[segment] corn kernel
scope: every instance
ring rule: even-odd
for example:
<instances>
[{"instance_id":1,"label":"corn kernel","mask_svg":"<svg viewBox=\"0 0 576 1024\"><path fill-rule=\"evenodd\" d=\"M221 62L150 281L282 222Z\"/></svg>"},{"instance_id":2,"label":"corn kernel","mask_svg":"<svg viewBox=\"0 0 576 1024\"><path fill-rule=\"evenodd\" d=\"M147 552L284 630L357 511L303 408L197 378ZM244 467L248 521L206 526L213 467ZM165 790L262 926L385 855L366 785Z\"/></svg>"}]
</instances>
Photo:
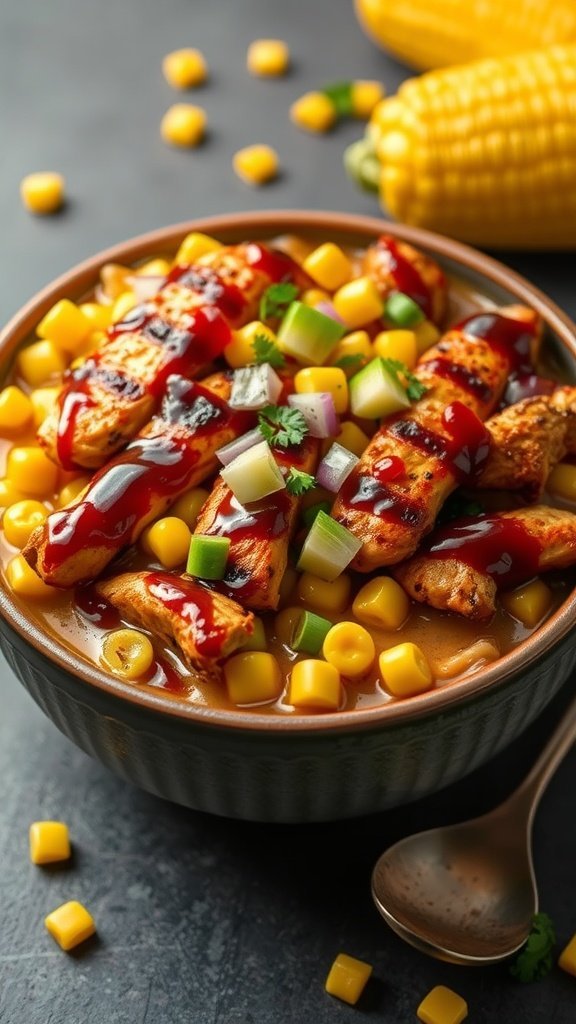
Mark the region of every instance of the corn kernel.
<instances>
[{"instance_id":1,"label":"corn kernel","mask_svg":"<svg viewBox=\"0 0 576 1024\"><path fill-rule=\"evenodd\" d=\"M369 443L369 438L353 421L344 421L341 425L340 432L335 439L340 444L348 450L359 457L361 456Z\"/></svg>"},{"instance_id":2,"label":"corn kernel","mask_svg":"<svg viewBox=\"0 0 576 1024\"><path fill-rule=\"evenodd\" d=\"M252 75L263 77L274 77L284 75L288 69L290 61L290 53L286 43L278 39L258 39L251 43L247 52L247 69Z\"/></svg>"},{"instance_id":3,"label":"corn kernel","mask_svg":"<svg viewBox=\"0 0 576 1024\"><path fill-rule=\"evenodd\" d=\"M248 651L234 655L224 664L224 674L229 699L232 703L240 705L260 703L277 699L280 695L283 687L282 674L278 661L273 655L266 652Z\"/></svg>"},{"instance_id":4,"label":"corn kernel","mask_svg":"<svg viewBox=\"0 0 576 1024\"><path fill-rule=\"evenodd\" d=\"M174 146L182 148L192 148L198 146L204 137L207 121L205 111L201 108L191 104L179 103L170 107L161 120L160 131L165 142Z\"/></svg>"},{"instance_id":5,"label":"corn kernel","mask_svg":"<svg viewBox=\"0 0 576 1024\"><path fill-rule=\"evenodd\" d=\"M372 279L366 276L354 279L340 288L333 297L333 303L335 310L348 327L355 329L381 317L383 312L383 303L380 295Z\"/></svg>"},{"instance_id":6,"label":"corn kernel","mask_svg":"<svg viewBox=\"0 0 576 1024\"><path fill-rule=\"evenodd\" d=\"M136 275L139 276L165 277L170 273L171 265L167 259L161 258L154 258L140 265L136 270Z\"/></svg>"},{"instance_id":7,"label":"corn kernel","mask_svg":"<svg viewBox=\"0 0 576 1024\"><path fill-rule=\"evenodd\" d=\"M416 339L418 355L422 355L426 350L437 343L441 336L440 332L436 326L428 320L425 320L414 327L414 332Z\"/></svg>"},{"instance_id":8,"label":"corn kernel","mask_svg":"<svg viewBox=\"0 0 576 1024\"><path fill-rule=\"evenodd\" d=\"M372 965L340 952L332 965L325 984L325 988L328 993L351 1005L357 1003L373 970Z\"/></svg>"},{"instance_id":9,"label":"corn kernel","mask_svg":"<svg viewBox=\"0 0 576 1024\"><path fill-rule=\"evenodd\" d=\"M325 659L336 668L343 675L351 679L359 678L367 673L374 663L375 657L375 646L371 636L367 630L356 623L343 621L336 624L330 629L324 640L322 652Z\"/></svg>"},{"instance_id":10,"label":"corn kernel","mask_svg":"<svg viewBox=\"0 0 576 1024\"><path fill-rule=\"evenodd\" d=\"M30 212L41 215L54 213L62 207L65 186L64 179L60 174L53 172L37 172L25 176L20 183L20 194L24 205Z\"/></svg>"},{"instance_id":11,"label":"corn kernel","mask_svg":"<svg viewBox=\"0 0 576 1024\"><path fill-rule=\"evenodd\" d=\"M67 361L63 353L52 340L42 340L28 346L21 351L18 358L18 371L27 383L34 388L46 383L52 379L61 377L67 367Z\"/></svg>"},{"instance_id":12,"label":"corn kernel","mask_svg":"<svg viewBox=\"0 0 576 1024\"><path fill-rule=\"evenodd\" d=\"M111 322L111 307L94 302L88 302L80 305L79 308L89 325L92 331L106 331Z\"/></svg>"},{"instance_id":13,"label":"corn kernel","mask_svg":"<svg viewBox=\"0 0 576 1024\"><path fill-rule=\"evenodd\" d=\"M109 299L114 300L118 298L127 288L127 279L133 272L131 268L116 264L104 264L100 271L100 278L103 292Z\"/></svg>"},{"instance_id":14,"label":"corn kernel","mask_svg":"<svg viewBox=\"0 0 576 1024\"><path fill-rule=\"evenodd\" d=\"M360 622L373 627L389 630L398 629L405 622L410 610L410 601L402 587L392 578L385 576L373 578L359 590L354 599L352 608L355 616Z\"/></svg>"},{"instance_id":15,"label":"corn kernel","mask_svg":"<svg viewBox=\"0 0 576 1024\"><path fill-rule=\"evenodd\" d=\"M352 83L351 93L352 109L354 116L364 120L368 120L377 106L382 100L385 94L384 88L381 82L370 80L357 80Z\"/></svg>"},{"instance_id":16,"label":"corn kernel","mask_svg":"<svg viewBox=\"0 0 576 1024\"><path fill-rule=\"evenodd\" d=\"M207 66L204 56L198 49L185 48L168 53L162 61L162 68L164 76L169 85L175 89L184 90L201 85L207 78Z\"/></svg>"},{"instance_id":17,"label":"corn kernel","mask_svg":"<svg viewBox=\"0 0 576 1024\"><path fill-rule=\"evenodd\" d=\"M337 710L340 706L342 690L340 675L339 671L332 665L327 662L316 659L305 659L294 664L291 674L289 687L288 702L296 707L309 708L316 708L324 710Z\"/></svg>"},{"instance_id":18,"label":"corn kernel","mask_svg":"<svg viewBox=\"0 0 576 1024\"><path fill-rule=\"evenodd\" d=\"M51 821L39 821L32 824L29 831L30 858L33 863L38 865L66 860L70 858L71 852L69 833L67 825L61 822Z\"/></svg>"},{"instance_id":19,"label":"corn kernel","mask_svg":"<svg viewBox=\"0 0 576 1024\"><path fill-rule=\"evenodd\" d=\"M59 387L48 387L44 388L37 388L30 393L30 399L33 407L35 426L39 427L54 408L61 390Z\"/></svg>"},{"instance_id":20,"label":"corn kernel","mask_svg":"<svg viewBox=\"0 0 576 1024\"><path fill-rule=\"evenodd\" d=\"M209 496L209 492L202 488L194 488L180 496L170 509L171 515L183 521L187 525L190 530L194 529L200 510Z\"/></svg>"},{"instance_id":21,"label":"corn kernel","mask_svg":"<svg viewBox=\"0 0 576 1024\"><path fill-rule=\"evenodd\" d=\"M321 287L330 291L334 291L349 281L352 274L352 266L347 256L341 248L333 243L329 242L323 244L311 252L303 262L303 268Z\"/></svg>"},{"instance_id":22,"label":"corn kernel","mask_svg":"<svg viewBox=\"0 0 576 1024\"><path fill-rule=\"evenodd\" d=\"M292 639L296 623L300 618L302 614L301 607L290 606L282 610L275 616L274 625L274 632L277 639L284 645L289 646Z\"/></svg>"},{"instance_id":23,"label":"corn kernel","mask_svg":"<svg viewBox=\"0 0 576 1024\"><path fill-rule=\"evenodd\" d=\"M5 509L9 507L13 504L22 500L25 496L23 493L15 488L13 482L7 478L0 479L0 507Z\"/></svg>"},{"instance_id":24,"label":"corn kernel","mask_svg":"<svg viewBox=\"0 0 576 1024\"><path fill-rule=\"evenodd\" d=\"M48 509L40 502L28 499L24 499L13 504L5 511L2 522L5 536L8 543L18 548L24 547L36 527L44 523L48 515Z\"/></svg>"},{"instance_id":25,"label":"corn kernel","mask_svg":"<svg viewBox=\"0 0 576 1024\"><path fill-rule=\"evenodd\" d=\"M69 901L56 909L47 916L44 922L48 931L64 951L68 951L95 934L96 928L93 918L83 905L76 901Z\"/></svg>"},{"instance_id":26,"label":"corn kernel","mask_svg":"<svg viewBox=\"0 0 576 1024\"><path fill-rule=\"evenodd\" d=\"M277 176L279 165L278 155L272 147L264 144L258 144L245 147L234 154L233 161L233 167L235 172L242 180L251 185L258 185L266 183Z\"/></svg>"},{"instance_id":27,"label":"corn kernel","mask_svg":"<svg viewBox=\"0 0 576 1024\"><path fill-rule=\"evenodd\" d=\"M342 367L349 377L355 373L373 357L372 343L367 332L363 330L358 330L343 337L332 352L329 361L333 365L344 359L350 365Z\"/></svg>"},{"instance_id":28,"label":"corn kernel","mask_svg":"<svg viewBox=\"0 0 576 1024\"><path fill-rule=\"evenodd\" d=\"M293 103L290 109L290 118L297 127L313 133L324 133L330 130L336 121L336 111L332 102L324 93L317 91L312 91L305 94Z\"/></svg>"},{"instance_id":29,"label":"corn kernel","mask_svg":"<svg viewBox=\"0 0 576 1024\"><path fill-rule=\"evenodd\" d=\"M9 386L0 391L0 432L7 433L22 431L29 426L33 417L33 407L29 397L19 388L15 386Z\"/></svg>"},{"instance_id":30,"label":"corn kernel","mask_svg":"<svg viewBox=\"0 0 576 1024\"><path fill-rule=\"evenodd\" d=\"M410 642L406 642L381 652L379 659L379 665L384 685L393 696L400 698L409 697L423 692L430 689L433 684L432 672L425 656L418 646Z\"/></svg>"},{"instance_id":31,"label":"corn kernel","mask_svg":"<svg viewBox=\"0 0 576 1024\"><path fill-rule=\"evenodd\" d=\"M311 288L306 290L302 293L301 300L304 304L309 306L314 307L323 302L330 302L331 296L329 293L321 289L315 288Z\"/></svg>"},{"instance_id":32,"label":"corn kernel","mask_svg":"<svg viewBox=\"0 0 576 1024\"><path fill-rule=\"evenodd\" d=\"M203 256L216 251L222 248L222 243L211 237L199 232L191 232L184 238L179 247L174 260L176 265L192 265Z\"/></svg>"},{"instance_id":33,"label":"corn kernel","mask_svg":"<svg viewBox=\"0 0 576 1024\"><path fill-rule=\"evenodd\" d=\"M115 300L111 310L111 319L112 323L120 323L126 316L137 304L136 296L133 290L125 290Z\"/></svg>"},{"instance_id":34,"label":"corn kernel","mask_svg":"<svg viewBox=\"0 0 576 1024\"><path fill-rule=\"evenodd\" d=\"M257 319L233 332L233 339L226 347L223 354L229 366L233 368L240 368L255 362L254 343L256 336L262 336L275 344L277 343L276 335L269 327Z\"/></svg>"},{"instance_id":35,"label":"corn kernel","mask_svg":"<svg viewBox=\"0 0 576 1024\"><path fill-rule=\"evenodd\" d=\"M70 481L61 488L56 503L59 508L63 508L79 501L88 487L91 481L91 477L87 475L80 475Z\"/></svg>"},{"instance_id":36,"label":"corn kernel","mask_svg":"<svg viewBox=\"0 0 576 1024\"><path fill-rule=\"evenodd\" d=\"M468 1008L465 1000L452 990L444 986L436 986L427 995L417 1009L417 1017L426 1024L460 1024L468 1016Z\"/></svg>"},{"instance_id":37,"label":"corn kernel","mask_svg":"<svg viewBox=\"0 0 576 1024\"><path fill-rule=\"evenodd\" d=\"M124 679L132 681L139 679L149 670L154 661L154 651L151 641L146 635L135 629L126 628L113 631L105 637L102 648L101 660L104 667Z\"/></svg>"},{"instance_id":38,"label":"corn kernel","mask_svg":"<svg viewBox=\"0 0 576 1024\"><path fill-rule=\"evenodd\" d=\"M334 406L337 413L344 413L348 407L349 399L347 378L343 370L337 367L307 367L297 372L294 378L295 391L300 394L319 392L327 392L331 394L334 402Z\"/></svg>"},{"instance_id":39,"label":"corn kernel","mask_svg":"<svg viewBox=\"0 0 576 1024\"><path fill-rule=\"evenodd\" d=\"M552 591L542 580L538 579L512 591L502 594L500 598L502 605L508 613L521 622L528 628L534 628L544 617L550 609L553 601Z\"/></svg>"},{"instance_id":40,"label":"corn kernel","mask_svg":"<svg viewBox=\"0 0 576 1024\"><path fill-rule=\"evenodd\" d=\"M22 555L18 555L8 563L6 570L6 576L9 585L14 592L20 596L33 599L47 599L56 593L55 589L47 585L34 571L28 564Z\"/></svg>"},{"instance_id":41,"label":"corn kernel","mask_svg":"<svg viewBox=\"0 0 576 1024\"><path fill-rule=\"evenodd\" d=\"M253 626L253 633L241 644L241 651L251 651L266 652L268 644L264 624L261 618L255 616Z\"/></svg>"},{"instance_id":42,"label":"corn kernel","mask_svg":"<svg viewBox=\"0 0 576 1024\"><path fill-rule=\"evenodd\" d=\"M349 601L351 586L351 581L349 576L342 574L330 583L310 573L302 573L298 585L298 594L301 600L315 609L328 616L343 612Z\"/></svg>"},{"instance_id":43,"label":"corn kernel","mask_svg":"<svg viewBox=\"0 0 576 1024\"><path fill-rule=\"evenodd\" d=\"M146 529L142 535L141 542L143 547L154 555L165 568L172 569L185 563L188 555L192 535L189 527L183 520L175 516L168 516L158 520Z\"/></svg>"},{"instance_id":44,"label":"corn kernel","mask_svg":"<svg viewBox=\"0 0 576 1024\"><path fill-rule=\"evenodd\" d=\"M380 357L397 360L403 363L411 371L416 364L418 353L415 333L410 330L390 330L380 332L373 341L374 354Z\"/></svg>"},{"instance_id":45,"label":"corn kernel","mask_svg":"<svg viewBox=\"0 0 576 1024\"><path fill-rule=\"evenodd\" d=\"M39 337L50 340L66 352L76 354L92 328L92 325L84 315L80 308L68 299L62 299L55 304L45 315L37 326L37 333Z\"/></svg>"},{"instance_id":46,"label":"corn kernel","mask_svg":"<svg viewBox=\"0 0 576 1024\"><path fill-rule=\"evenodd\" d=\"M576 933L563 950L558 960L558 964L561 969L574 976L576 976Z\"/></svg>"},{"instance_id":47,"label":"corn kernel","mask_svg":"<svg viewBox=\"0 0 576 1024\"><path fill-rule=\"evenodd\" d=\"M7 462L7 475L17 489L26 494L42 497L52 493L55 489L58 475L58 468L46 455L40 447L14 447L9 452Z\"/></svg>"},{"instance_id":48,"label":"corn kernel","mask_svg":"<svg viewBox=\"0 0 576 1024\"><path fill-rule=\"evenodd\" d=\"M549 493L557 496L571 502L576 502L576 466L568 463L558 463L549 475L546 486Z\"/></svg>"}]
</instances>

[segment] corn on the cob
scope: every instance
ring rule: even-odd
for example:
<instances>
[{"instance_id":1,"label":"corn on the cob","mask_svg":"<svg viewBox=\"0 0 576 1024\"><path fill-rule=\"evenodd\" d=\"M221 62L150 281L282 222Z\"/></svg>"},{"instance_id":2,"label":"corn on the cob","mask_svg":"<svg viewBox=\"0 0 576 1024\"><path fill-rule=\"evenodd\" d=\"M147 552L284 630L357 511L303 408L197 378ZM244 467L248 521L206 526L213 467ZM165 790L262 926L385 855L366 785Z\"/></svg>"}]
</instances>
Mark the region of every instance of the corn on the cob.
<instances>
[{"instance_id":1,"label":"corn on the cob","mask_svg":"<svg viewBox=\"0 0 576 1024\"><path fill-rule=\"evenodd\" d=\"M576 44L542 51L435 71L403 83L396 96L378 105L369 127L369 137L381 164L380 191L383 206L399 220L486 246L552 249L574 248L576 241ZM346 165L354 164L352 151ZM355 166L356 178L363 168Z\"/></svg>"},{"instance_id":2,"label":"corn on the cob","mask_svg":"<svg viewBox=\"0 0 576 1024\"><path fill-rule=\"evenodd\" d=\"M390 0L355 0L358 17L369 34L379 43L410 65L423 70L490 57L499 57L557 44L576 41L576 3L572 0L467 0L407 0L396 4Z\"/></svg>"}]
</instances>

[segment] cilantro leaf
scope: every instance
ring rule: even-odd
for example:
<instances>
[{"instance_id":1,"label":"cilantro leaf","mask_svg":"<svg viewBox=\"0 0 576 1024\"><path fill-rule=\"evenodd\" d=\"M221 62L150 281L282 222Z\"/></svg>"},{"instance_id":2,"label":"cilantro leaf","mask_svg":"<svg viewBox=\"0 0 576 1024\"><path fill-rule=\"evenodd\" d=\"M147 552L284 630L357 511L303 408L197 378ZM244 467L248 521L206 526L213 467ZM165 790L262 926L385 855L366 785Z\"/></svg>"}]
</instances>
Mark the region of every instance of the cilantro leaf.
<instances>
[{"instance_id":1,"label":"cilantro leaf","mask_svg":"<svg viewBox=\"0 0 576 1024\"><path fill-rule=\"evenodd\" d=\"M347 354L342 356L332 364L334 367L338 367L344 369L352 368L359 369L361 364L366 358L360 353L356 353L354 354Z\"/></svg>"},{"instance_id":2,"label":"cilantro leaf","mask_svg":"<svg viewBox=\"0 0 576 1024\"><path fill-rule=\"evenodd\" d=\"M286 487L289 493L299 497L314 487L316 482L314 476L291 466L286 481Z\"/></svg>"},{"instance_id":3,"label":"cilantro leaf","mask_svg":"<svg viewBox=\"0 0 576 1024\"><path fill-rule=\"evenodd\" d=\"M524 947L510 967L510 972L514 978L525 983L540 980L550 972L553 962L552 954L556 939L554 928L550 917L544 913L536 913L532 919L532 929Z\"/></svg>"},{"instance_id":4,"label":"cilantro leaf","mask_svg":"<svg viewBox=\"0 0 576 1024\"><path fill-rule=\"evenodd\" d=\"M259 429L266 441L273 446L286 448L290 446L299 444L308 433L308 427L305 419L300 410L284 406L268 405L259 412Z\"/></svg>"},{"instance_id":5,"label":"cilantro leaf","mask_svg":"<svg viewBox=\"0 0 576 1024\"><path fill-rule=\"evenodd\" d=\"M412 401L416 401L422 397L428 390L408 368L405 364L398 360L389 358L383 358L382 361L388 371L396 377L405 389L408 398ZM401 375L403 380L399 379Z\"/></svg>"},{"instance_id":6,"label":"cilantro leaf","mask_svg":"<svg viewBox=\"0 0 576 1024\"><path fill-rule=\"evenodd\" d=\"M338 116L349 116L353 114L352 81L341 81L325 86L321 91L326 95L333 105Z\"/></svg>"},{"instance_id":7,"label":"cilantro leaf","mask_svg":"<svg viewBox=\"0 0 576 1024\"><path fill-rule=\"evenodd\" d=\"M264 292L260 301L259 311L260 319L264 321L268 319L275 319L281 317L293 300L297 297L299 290L297 286L289 282L281 282L270 285Z\"/></svg>"},{"instance_id":8,"label":"cilantro leaf","mask_svg":"<svg viewBox=\"0 0 576 1024\"><path fill-rule=\"evenodd\" d=\"M254 362L257 364L267 363L273 367L282 369L285 365L285 359L275 342L262 333L255 335L252 345L254 353Z\"/></svg>"}]
</instances>

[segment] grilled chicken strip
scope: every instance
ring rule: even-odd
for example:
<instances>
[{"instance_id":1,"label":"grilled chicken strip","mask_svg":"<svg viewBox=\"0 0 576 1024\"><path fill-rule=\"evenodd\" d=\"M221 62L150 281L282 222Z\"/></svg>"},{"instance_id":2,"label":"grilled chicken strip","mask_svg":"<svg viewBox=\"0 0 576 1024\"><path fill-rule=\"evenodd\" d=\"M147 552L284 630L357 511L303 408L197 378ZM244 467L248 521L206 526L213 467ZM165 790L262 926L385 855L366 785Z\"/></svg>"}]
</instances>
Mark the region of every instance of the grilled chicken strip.
<instances>
[{"instance_id":1,"label":"grilled chicken strip","mask_svg":"<svg viewBox=\"0 0 576 1024\"><path fill-rule=\"evenodd\" d=\"M143 572L125 574L97 583L96 591L115 607L128 622L146 629L162 642L179 648L191 668L210 678L220 678L218 661L237 649L252 634L254 617L235 602L202 586L189 577L181 577L171 572Z\"/></svg>"},{"instance_id":2,"label":"grilled chicken strip","mask_svg":"<svg viewBox=\"0 0 576 1024\"><path fill-rule=\"evenodd\" d=\"M406 411L384 421L340 491L331 514L364 543L352 564L361 573L404 560L415 551L423 536L432 529L439 509L453 489L460 484L473 483L488 457L490 437L481 421L491 414L498 402L511 372L535 356L539 332L538 316L526 307L513 306L473 315L449 332L420 358L414 374L428 391Z\"/></svg>"},{"instance_id":3,"label":"grilled chicken strip","mask_svg":"<svg viewBox=\"0 0 576 1024\"><path fill-rule=\"evenodd\" d=\"M216 468L215 451L253 426L253 414L231 410L227 403L231 389L232 373L220 373L210 376L201 384L175 375L169 378L166 393L159 412L128 447L95 475L83 497L71 506L52 513L45 522L33 532L23 552L24 556L42 579L54 586L66 588L96 577L122 548L134 542L148 523L166 510L180 494L199 483Z\"/></svg>"},{"instance_id":4,"label":"grilled chicken strip","mask_svg":"<svg viewBox=\"0 0 576 1024\"><path fill-rule=\"evenodd\" d=\"M192 377L215 359L232 339L231 329L255 318L262 293L274 281L289 280L303 286L309 279L291 258L258 243L245 243L206 254L193 267L174 267L162 289L150 301L130 311L122 322L111 326L101 347L78 368L70 372L55 409L45 420L38 433L39 441L51 458L67 469L78 467L98 468L127 443L150 418L159 402L168 376L177 373Z\"/></svg>"},{"instance_id":5,"label":"grilled chicken strip","mask_svg":"<svg viewBox=\"0 0 576 1024\"><path fill-rule=\"evenodd\" d=\"M403 564L394 567L393 574L413 599L442 610L450 610L475 620L487 619L494 613L497 589L506 589L517 585L544 571L566 567L576 563L576 514L546 506L533 506L480 518L459 520L433 533L425 543L425 549Z\"/></svg>"},{"instance_id":6,"label":"grilled chicken strip","mask_svg":"<svg viewBox=\"0 0 576 1024\"><path fill-rule=\"evenodd\" d=\"M289 543L296 528L300 499L284 489L246 507L240 504L222 478L218 477L211 495L202 508L195 527L195 533L229 537L231 541L225 578L216 586L224 593L234 597L245 605L255 609L277 609L281 583L287 564ZM302 443L287 450L274 449L275 458L280 467L287 472L292 467L310 473L314 472L318 455L318 441L308 436Z\"/></svg>"},{"instance_id":7,"label":"grilled chicken strip","mask_svg":"<svg viewBox=\"0 0 576 1024\"><path fill-rule=\"evenodd\" d=\"M363 272L373 278L382 295L386 296L392 291L399 291L411 297L421 308L426 317L439 326L443 325L447 304L447 292L445 276L439 265L428 256L402 241L396 240L392 236L384 234L366 250L363 265Z\"/></svg>"}]
</instances>

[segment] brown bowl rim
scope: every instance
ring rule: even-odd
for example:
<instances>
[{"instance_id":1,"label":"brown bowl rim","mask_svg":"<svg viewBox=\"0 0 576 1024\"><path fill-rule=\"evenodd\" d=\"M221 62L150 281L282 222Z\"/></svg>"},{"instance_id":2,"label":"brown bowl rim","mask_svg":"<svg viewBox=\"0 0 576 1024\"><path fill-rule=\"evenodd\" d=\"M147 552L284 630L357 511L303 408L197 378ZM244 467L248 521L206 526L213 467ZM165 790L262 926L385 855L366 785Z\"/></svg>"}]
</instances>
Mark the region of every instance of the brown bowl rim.
<instances>
[{"instance_id":1,"label":"brown bowl rim","mask_svg":"<svg viewBox=\"0 0 576 1024\"><path fill-rule=\"evenodd\" d=\"M324 715L270 715L251 710L232 711L205 707L123 683L86 662L33 625L12 600L5 581L0 580L0 612L15 632L56 665L90 685L141 708L161 712L202 725L229 729L286 733L356 731L402 723L433 714L481 695L487 690L502 685L546 655L552 647L566 637L576 621L576 589L550 618L514 650L469 676L403 701L390 702L361 710L342 711ZM552 300L525 279L496 260L464 244L427 231L390 222L380 218L327 211L269 210L207 217L159 228L115 245L79 263L42 289L13 316L0 335L0 355L10 357L58 296L78 297L92 285L103 262L133 263L153 253L171 249L190 231L229 235L241 232L246 237L307 231L375 236L385 231L416 246L449 259L514 294L521 301L533 307L572 355L576 357L576 325Z\"/></svg>"}]
</instances>

